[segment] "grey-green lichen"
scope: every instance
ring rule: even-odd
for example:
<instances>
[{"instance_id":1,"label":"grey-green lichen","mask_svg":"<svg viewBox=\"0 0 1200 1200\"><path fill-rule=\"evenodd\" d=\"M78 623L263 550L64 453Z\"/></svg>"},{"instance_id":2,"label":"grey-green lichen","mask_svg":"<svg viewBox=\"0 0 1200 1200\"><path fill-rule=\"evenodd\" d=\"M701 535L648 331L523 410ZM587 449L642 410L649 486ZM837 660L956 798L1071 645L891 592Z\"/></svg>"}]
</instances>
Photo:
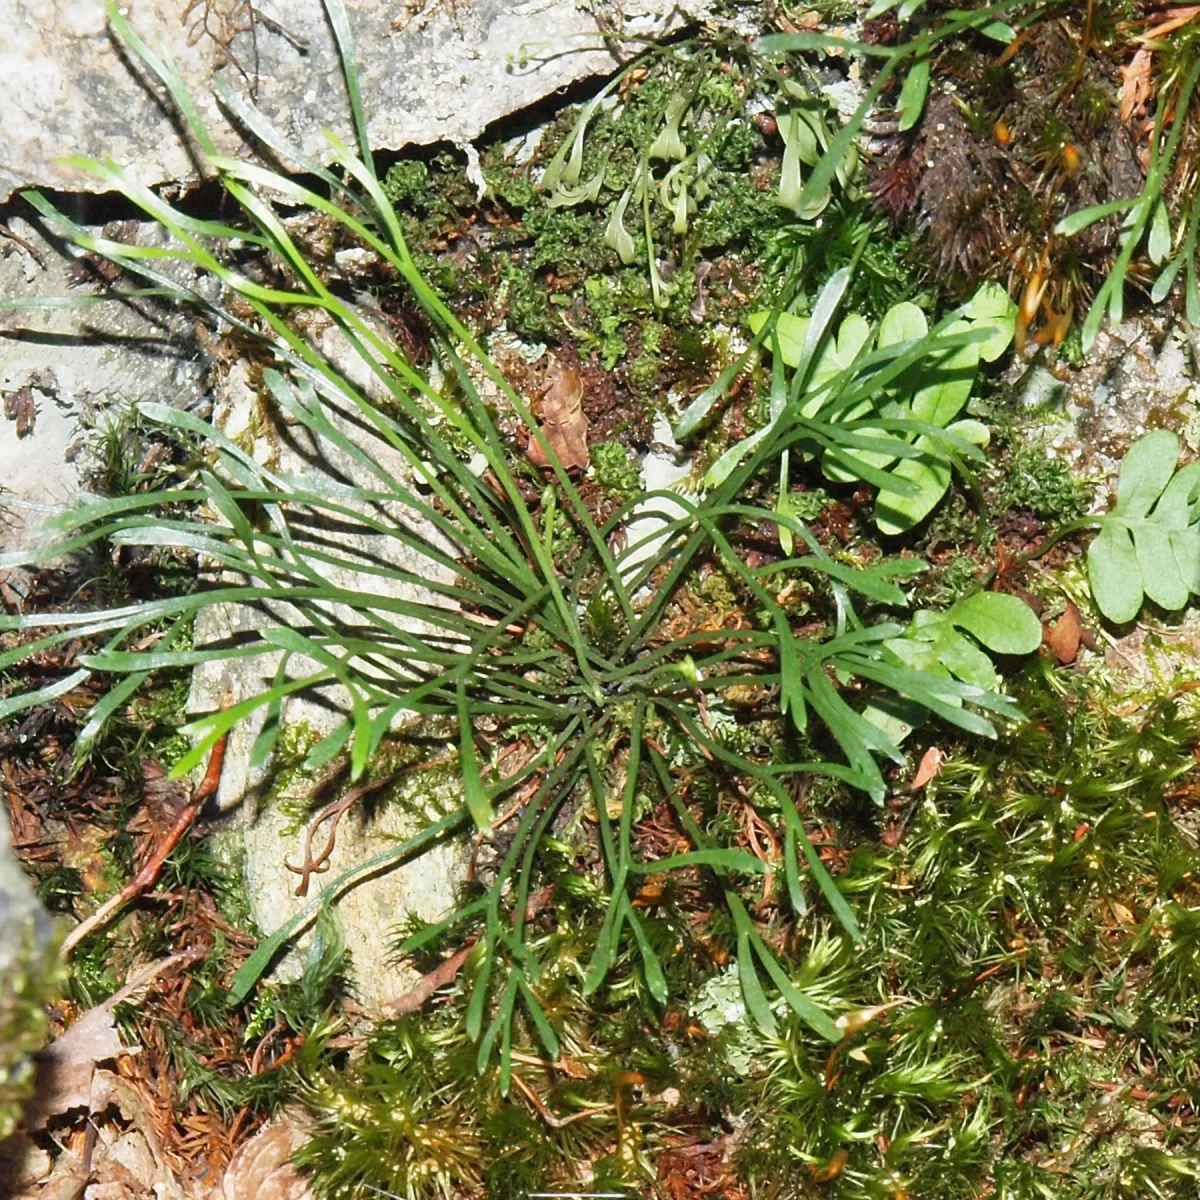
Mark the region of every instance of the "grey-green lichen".
<instances>
[{"instance_id":1,"label":"grey-green lichen","mask_svg":"<svg viewBox=\"0 0 1200 1200\"><path fill-rule=\"evenodd\" d=\"M5 941L12 955L0 985L0 1143L14 1132L26 1101L32 1095L34 1080L33 1054L46 1042L48 1024L45 1006L58 977L56 943L47 944L40 935L35 911L30 909L24 917L5 917L10 926L5 932Z\"/></svg>"}]
</instances>

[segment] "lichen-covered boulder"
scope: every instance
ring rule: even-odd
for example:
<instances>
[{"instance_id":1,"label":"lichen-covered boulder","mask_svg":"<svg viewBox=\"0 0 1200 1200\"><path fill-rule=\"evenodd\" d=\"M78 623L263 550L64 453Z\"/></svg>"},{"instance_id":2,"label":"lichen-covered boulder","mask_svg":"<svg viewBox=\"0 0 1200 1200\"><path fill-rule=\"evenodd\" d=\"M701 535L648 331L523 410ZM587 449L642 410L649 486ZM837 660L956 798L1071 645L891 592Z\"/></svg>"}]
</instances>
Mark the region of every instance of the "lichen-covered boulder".
<instances>
[{"instance_id":1,"label":"lichen-covered boulder","mask_svg":"<svg viewBox=\"0 0 1200 1200\"><path fill-rule=\"evenodd\" d=\"M31 1056L45 1042L46 1018L43 1001L54 974L54 954L51 919L36 899L12 851L8 830L7 810L0 812L0 1142L12 1133L33 1086L34 1074Z\"/></svg>"}]
</instances>

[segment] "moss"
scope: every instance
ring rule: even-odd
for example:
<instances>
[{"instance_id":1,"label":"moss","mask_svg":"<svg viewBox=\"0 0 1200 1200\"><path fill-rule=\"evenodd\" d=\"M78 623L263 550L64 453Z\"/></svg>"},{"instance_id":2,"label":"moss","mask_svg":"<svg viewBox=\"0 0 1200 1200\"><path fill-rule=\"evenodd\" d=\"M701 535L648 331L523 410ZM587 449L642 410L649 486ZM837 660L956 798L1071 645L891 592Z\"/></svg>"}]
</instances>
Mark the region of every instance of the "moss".
<instances>
[{"instance_id":1,"label":"moss","mask_svg":"<svg viewBox=\"0 0 1200 1200\"><path fill-rule=\"evenodd\" d=\"M493 200L515 210L523 210L532 207L536 201L536 188L527 170L509 165L502 161L490 165L486 160L483 165L484 177L488 186L488 191Z\"/></svg>"},{"instance_id":2,"label":"moss","mask_svg":"<svg viewBox=\"0 0 1200 1200\"><path fill-rule=\"evenodd\" d=\"M630 363L626 372L626 376L630 384L636 391L649 392L655 389L659 382L659 361L655 355L643 353Z\"/></svg>"},{"instance_id":3,"label":"moss","mask_svg":"<svg viewBox=\"0 0 1200 1200\"><path fill-rule=\"evenodd\" d=\"M504 312L508 328L518 336L540 338L556 335L560 329L560 319L550 311L548 291L538 282L535 273L518 264L514 257L505 254L501 259L500 279L502 284L495 298L498 308Z\"/></svg>"},{"instance_id":4,"label":"moss","mask_svg":"<svg viewBox=\"0 0 1200 1200\"><path fill-rule=\"evenodd\" d=\"M604 248L597 233L595 218L589 211L573 208L553 208L541 203L524 214L523 225L532 242L526 261L529 269L536 271L551 267L560 275L574 273L581 278L603 272L609 264L610 252Z\"/></svg>"},{"instance_id":5,"label":"moss","mask_svg":"<svg viewBox=\"0 0 1200 1200\"><path fill-rule=\"evenodd\" d=\"M834 1059L792 1029L778 1046L764 1045L755 1058L757 1075L739 1088L730 1107L749 1116L741 1162L750 1189L789 1173L797 1182L844 1150L845 1170L828 1189L836 1198L909 1193L964 1199L994 1188L1003 1196L1140 1196L1152 1176L1174 1196L1188 1195L1196 1164L1194 1136L1172 1137L1154 1098L1176 1087L1192 1025L1161 1023L1152 1036L1143 1021L1192 1003L1195 982L1178 994L1172 981L1190 978L1194 920L1181 921L1177 943L1169 894L1187 893L1194 908L1194 887L1171 866L1184 845L1164 800L1195 768L1189 757L1194 721L1169 702L1154 702L1131 719L1113 714L1117 703L1096 677L1081 683L1041 667L1028 673L1016 690L1031 721L1026 738L997 750L974 744L953 757L907 815L890 848L861 847L840 880L847 893L877 903L866 943L852 955L839 949L817 980L852 1004L858 988L874 994L875 971L889 975L888 996L909 998L886 1017L872 1019ZM1139 1077L1140 1101L1121 1085L1148 1035L1155 1037L1155 1066ZM851 1129L888 1127L890 1140L883 1151L855 1142ZM1091 1126L1098 1083L1116 1108ZM1096 1180L1124 1177L1127 1189L1092 1188ZM1125 915L1115 923L1102 916L1116 903ZM1055 1154L1063 1144L1075 1147L1068 1161ZM1183 970L1163 970L1177 954ZM1152 926L1167 936L1141 937Z\"/></svg>"},{"instance_id":6,"label":"moss","mask_svg":"<svg viewBox=\"0 0 1200 1200\"><path fill-rule=\"evenodd\" d=\"M87 939L78 945L72 954L70 974L67 979L66 988L67 995L84 1009L94 1007L117 991L122 984L112 959L112 948L108 938L102 933Z\"/></svg>"},{"instance_id":7,"label":"moss","mask_svg":"<svg viewBox=\"0 0 1200 1200\"><path fill-rule=\"evenodd\" d=\"M708 253L718 250L745 248L755 257L789 220L788 213L777 204L776 193L777 177L773 175L759 176L744 170L744 164L730 165L729 172L716 175L705 203L697 214L690 237L695 249Z\"/></svg>"},{"instance_id":8,"label":"moss","mask_svg":"<svg viewBox=\"0 0 1200 1200\"><path fill-rule=\"evenodd\" d=\"M788 511L802 521L811 521L817 518L820 514L834 499L824 488L817 487L802 491L793 490L788 496Z\"/></svg>"},{"instance_id":9,"label":"moss","mask_svg":"<svg viewBox=\"0 0 1200 1200\"><path fill-rule=\"evenodd\" d=\"M948 607L963 597L975 588L980 569L971 555L964 553L955 553L945 562L934 566L921 580L914 602L922 607L939 608Z\"/></svg>"},{"instance_id":10,"label":"moss","mask_svg":"<svg viewBox=\"0 0 1200 1200\"><path fill-rule=\"evenodd\" d=\"M384 193L394 206L417 210L428 209L432 202L429 169L425 162L415 159L406 159L393 164L388 171L383 182Z\"/></svg>"},{"instance_id":11,"label":"moss","mask_svg":"<svg viewBox=\"0 0 1200 1200\"><path fill-rule=\"evenodd\" d=\"M304 762L308 754L321 739L321 734L308 722L303 720L281 724L274 754L270 786L262 800L264 806L275 804L293 820L292 833L302 828L310 815L307 806L295 793L304 791L300 783L311 778L311 773L305 769Z\"/></svg>"},{"instance_id":12,"label":"moss","mask_svg":"<svg viewBox=\"0 0 1200 1200\"><path fill-rule=\"evenodd\" d=\"M620 333L628 318L620 310L618 293L610 276L591 276L584 281L584 291L591 328L573 328L579 337L583 351L598 353L605 370L612 370L628 351L628 343Z\"/></svg>"},{"instance_id":13,"label":"moss","mask_svg":"<svg viewBox=\"0 0 1200 1200\"><path fill-rule=\"evenodd\" d=\"M641 474L639 465L624 445L614 441L606 441L591 447L591 456L595 479L617 498L629 499L641 490Z\"/></svg>"},{"instance_id":14,"label":"moss","mask_svg":"<svg viewBox=\"0 0 1200 1200\"><path fill-rule=\"evenodd\" d=\"M1065 523L1081 516L1088 510L1095 488L1090 481L1077 475L1069 463L1051 453L1044 446L1021 440L1013 446L994 500L996 510L1026 510L1053 523Z\"/></svg>"},{"instance_id":15,"label":"moss","mask_svg":"<svg viewBox=\"0 0 1200 1200\"><path fill-rule=\"evenodd\" d=\"M246 864L247 854L245 840L240 829L229 828L217 831L208 844L214 860L221 868L221 885L215 892L218 908L225 921L235 929L252 933L256 931L247 884Z\"/></svg>"},{"instance_id":16,"label":"moss","mask_svg":"<svg viewBox=\"0 0 1200 1200\"><path fill-rule=\"evenodd\" d=\"M1082 347L1082 329L1077 323L1071 329L1057 351L1058 360L1076 370L1080 369L1084 366L1085 358Z\"/></svg>"}]
</instances>

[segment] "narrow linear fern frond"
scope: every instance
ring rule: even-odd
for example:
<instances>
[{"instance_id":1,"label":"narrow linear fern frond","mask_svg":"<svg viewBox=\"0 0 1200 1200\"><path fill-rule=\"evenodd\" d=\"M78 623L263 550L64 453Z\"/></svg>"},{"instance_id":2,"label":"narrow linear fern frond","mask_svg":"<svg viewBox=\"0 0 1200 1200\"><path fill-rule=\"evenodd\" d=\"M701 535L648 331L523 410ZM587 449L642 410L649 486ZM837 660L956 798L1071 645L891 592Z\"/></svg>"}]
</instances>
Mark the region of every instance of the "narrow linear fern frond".
<instances>
[{"instance_id":1,"label":"narrow linear fern frond","mask_svg":"<svg viewBox=\"0 0 1200 1200\"><path fill-rule=\"evenodd\" d=\"M863 933L849 898L815 851L783 777L826 776L882 800L887 785L879 761L903 758L894 738L865 715L865 697L896 693L964 730L989 737L1018 711L1004 698L938 671L903 667L885 652L905 631L894 619L864 619L855 603L903 610L912 564L890 559L866 567L830 555L800 519L746 499L757 472L803 440L849 452L900 444L893 458L916 458L908 438L937 437L963 460L977 455L971 442L920 416L859 418L856 406L912 369L979 343L985 335L940 322L929 334L874 349L818 381L849 272L830 282L791 381L780 366L772 384L777 423L700 494L644 493L599 523L524 398L418 268L374 166L345 5L325 0L342 60L358 142L357 154L331 134L329 170L290 146L252 106L223 90L225 106L277 157L312 169L307 183L217 152L174 68L151 53L109 0L112 27L169 90L238 217L215 223L191 217L111 163L80 163L164 228L170 243L149 250L91 237L36 193L29 200L46 220L139 279L222 322L259 348L261 398L314 457L346 463L341 475L266 464L222 429L163 405L141 405L142 417L202 447L202 460L175 489L90 502L56 522L56 554L107 545L181 554L200 568L193 590L107 611L0 616L0 630L35 638L0 655L0 669L73 638L98 639L63 681L0 703L1 716L69 692L93 672L117 681L92 712L90 738L151 672L257 658L266 672L261 689L186 727L196 744L174 769L186 773L238 722L266 714L254 761L266 762L289 699L336 685L345 699L341 723L309 753L310 767L346 754L352 778L362 777L398 718L438 716L455 729L465 803L394 851L353 868L330 885L330 897L471 824L489 839L500 804L521 797L481 896L409 941L408 950L469 921L480 930L479 964L463 1018L482 1069L498 1056L502 1091L511 1077L515 1041L528 1026L552 1059L559 1051L553 1014L541 1005L542 968L531 934L530 900L555 821L588 812L605 886L604 916L580 990L597 993L629 946L654 1003L667 1001L667 978L632 890L646 874L688 870L711 875L734 924L746 1006L767 1029L777 1022L767 989L823 1039L842 1036L829 1011L795 982L759 932L738 889L760 860L709 833L690 809L680 778L711 766L716 781L741 780L749 803L783 824L786 891L797 918L822 905L854 941ZM327 217L349 243L374 252L429 321L438 374L416 364L311 261L285 214L296 207ZM768 762L730 748L708 723L708 712L746 685L757 689L788 757ZM737 629L666 629L682 601L714 565L727 574L753 618ZM571 557L557 556L548 512L528 497L509 427L515 421L550 464L544 489L571 530ZM672 813L690 846L658 861L640 854L635 824L645 795ZM239 606L257 618L242 639L181 645L182 627L216 606ZM264 942L237 975L230 1000L243 1000L278 952L320 912L316 901ZM833 611L828 628L798 632L779 591L785 578L808 581ZM798 550L767 566L750 566L738 550L734 530L769 521ZM545 731L530 763L506 778L490 764L495 742L524 721ZM810 200L837 175L865 109L830 141L799 198ZM656 532L618 554L609 543L637 514L656 518ZM734 378L727 369L684 418L694 429ZM588 610L599 595L611 608L611 637L590 633ZM221 299L171 278L181 268L221 285ZM781 347L777 307L751 347ZM346 543L348 527L391 553ZM47 551L26 551L0 562L41 562ZM338 354L312 330L335 336ZM167 628L157 645L139 638ZM820 399L806 415L795 402Z\"/></svg>"}]
</instances>

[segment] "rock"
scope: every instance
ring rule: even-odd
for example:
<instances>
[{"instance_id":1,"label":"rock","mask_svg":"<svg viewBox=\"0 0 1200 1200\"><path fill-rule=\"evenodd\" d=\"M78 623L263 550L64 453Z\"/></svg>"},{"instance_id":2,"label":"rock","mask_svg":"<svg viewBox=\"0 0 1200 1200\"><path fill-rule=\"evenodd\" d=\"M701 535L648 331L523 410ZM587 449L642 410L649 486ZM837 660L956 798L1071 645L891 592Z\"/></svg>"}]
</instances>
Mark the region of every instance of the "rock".
<instances>
[{"instance_id":1,"label":"rock","mask_svg":"<svg viewBox=\"0 0 1200 1200\"><path fill-rule=\"evenodd\" d=\"M53 973L53 959L49 952L53 923L34 895L10 846L7 808L0 808L0 1143L12 1133L24 1103L32 1093L34 1070L30 1055L42 1046L46 1031L46 1016L43 1002Z\"/></svg>"},{"instance_id":2,"label":"rock","mask_svg":"<svg viewBox=\"0 0 1200 1200\"><path fill-rule=\"evenodd\" d=\"M26 546L35 526L73 502L90 463L90 451L106 428L121 428L131 405L144 398L179 405L196 399L204 358L193 333L193 318L155 300L128 303L0 312L0 396L6 400L0 412L0 551ZM0 237L0 296L38 300L94 294L96 283L73 283L85 268L63 254L47 231L16 215L7 222L12 237ZM162 228L153 223L128 222L108 232L141 245L162 244ZM99 236L101 227L89 227L88 231Z\"/></svg>"},{"instance_id":3,"label":"rock","mask_svg":"<svg viewBox=\"0 0 1200 1200\"><path fill-rule=\"evenodd\" d=\"M1129 445L1152 428L1167 427L1180 434L1186 443L1200 445L1200 390L1194 386L1193 350L1185 330L1160 311L1128 318L1117 328L1103 327L1085 365L1077 371L1056 366L1031 366L1016 357L1009 370L1019 408L1011 415L1024 434L1045 443L1049 452L1069 463L1075 475L1091 478L1106 488L1114 484L1121 460ZM1103 487L1098 498L1106 508Z\"/></svg>"},{"instance_id":4,"label":"rock","mask_svg":"<svg viewBox=\"0 0 1200 1200\"><path fill-rule=\"evenodd\" d=\"M274 931L309 901L295 894L299 875L287 866L305 861L305 826L329 794L313 807L314 782L301 776L277 779L278 761L253 773L249 768L251 749L265 719L265 709L235 725L227 747L217 803L231 815L237 830L223 839L225 856L244 870L252 915L265 933ZM337 912L351 959L356 995L370 1007L400 996L413 981L413 973L388 961L388 932L412 912L429 921L447 914L465 870L467 847L460 840L435 847L401 867L357 885L337 902ZM238 362L219 388L214 418L219 427L276 475L302 478L312 489L332 480L364 487L379 483L349 452L324 440L318 447L302 425L278 426L249 384L247 364ZM338 825L336 849L326 871L313 877L309 898L344 870L386 850L463 803L457 775L416 771L373 797L371 820L362 802ZM195 671L189 707L194 713L211 712L229 695L235 702L262 692L272 681L281 656L275 654L204 663ZM423 579L450 581L450 572L398 540L345 520L336 528L337 553L376 562ZM273 621L297 629L309 624L299 611L282 603L261 609L224 604L208 606L198 615L194 636L198 646L234 640ZM283 705L281 743L312 742L332 730L349 709L349 697L340 686L291 695ZM438 604L436 593L379 574L321 563L322 578L346 590ZM326 397L324 409L338 429L398 479L409 474L401 455ZM325 358L364 386L363 370L331 328L309 331ZM376 506L374 517L405 524L448 554L453 550L424 519L397 504ZM299 543L320 541L328 522L320 515L296 533ZM295 978L302 968L305 941L278 968L282 978ZM317 665L293 655L287 670L292 677L311 672ZM405 617L391 618L416 633L427 632ZM323 845L329 829L322 827L315 840L314 853Z\"/></svg>"},{"instance_id":5,"label":"rock","mask_svg":"<svg viewBox=\"0 0 1200 1200\"><path fill-rule=\"evenodd\" d=\"M443 771L434 773L417 772L370 797L384 797L377 807L364 799L341 820L327 872L315 876L306 898L295 895L300 876L292 869L305 861L305 831L295 814L307 800L313 784L300 778L290 787L271 794L269 803L259 805L253 818L247 810L237 835L251 911L264 933L279 927L341 872L385 851L463 803L458 777ZM391 951L403 922L412 915L430 923L452 912L466 869L470 849L462 839L433 847L403 865L355 886L337 901L335 912L350 960L350 977L355 998L369 1009L376 1010L405 994L419 974L394 958ZM312 935L299 940L299 948L283 958L275 971L276 978L290 980L300 976ZM324 845L327 827L320 828L313 848ZM292 716L312 708L293 703Z\"/></svg>"},{"instance_id":6,"label":"rock","mask_svg":"<svg viewBox=\"0 0 1200 1200\"><path fill-rule=\"evenodd\" d=\"M412 0L397 4L368 0L347 0L376 150L445 142L468 146L488 125L588 76L610 73L617 65L605 38L660 33L704 14L705 0L679 7L662 0L636 0L591 11L574 0ZM170 181L190 183L197 179L195 163L159 103L159 87L129 70L129 55L109 35L102 0L10 0L0 39L0 64L5 80L5 116L0 137L0 203L19 187L36 186L72 191L101 190L104 186L81 170L56 161L71 153L117 160L147 185ZM244 143L218 109L210 84L217 73L239 94L252 95L269 119L312 156L328 162L331 154L319 130L329 127L353 145L349 112L334 44L320 0L143 0L128 7L133 28L156 52L174 62L223 153L238 153Z\"/></svg>"}]
</instances>

